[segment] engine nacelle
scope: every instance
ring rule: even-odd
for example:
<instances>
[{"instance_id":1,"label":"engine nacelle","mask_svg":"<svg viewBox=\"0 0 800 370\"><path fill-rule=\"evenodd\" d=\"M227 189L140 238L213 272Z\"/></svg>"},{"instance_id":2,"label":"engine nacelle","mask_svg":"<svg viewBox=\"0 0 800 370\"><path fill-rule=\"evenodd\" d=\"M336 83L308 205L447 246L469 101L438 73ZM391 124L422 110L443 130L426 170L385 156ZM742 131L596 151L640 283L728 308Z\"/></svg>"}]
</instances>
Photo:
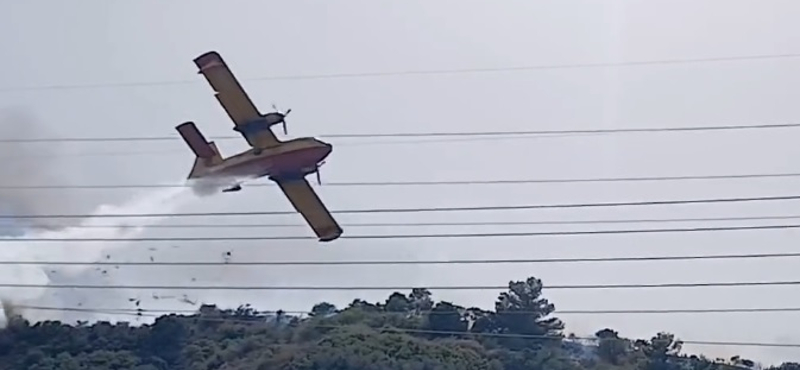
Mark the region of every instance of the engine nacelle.
<instances>
[{"instance_id":1,"label":"engine nacelle","mask_svg":"<svg viewBox=\"0 0 800 370\"><path fill-rule=\"evenodd\" d=\"M254 147L253 143L249 138L255 136L262 131L271 130L271 126L279 124L283 124L284 134L286 131L285 114L278 112L271 112L253 120L240 125L236 125L233 130L238 132Z\"/></svg>"}]
</instances>

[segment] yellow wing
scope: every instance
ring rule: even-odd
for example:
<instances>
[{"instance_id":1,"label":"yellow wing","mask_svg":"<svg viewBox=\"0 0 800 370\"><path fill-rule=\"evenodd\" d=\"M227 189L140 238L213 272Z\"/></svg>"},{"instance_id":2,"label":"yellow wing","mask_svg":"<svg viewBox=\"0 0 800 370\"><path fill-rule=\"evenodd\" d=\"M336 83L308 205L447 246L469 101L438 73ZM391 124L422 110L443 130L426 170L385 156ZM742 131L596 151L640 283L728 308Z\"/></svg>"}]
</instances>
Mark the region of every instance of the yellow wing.
<instances>
[{"instance_id":1,"label":"yellow wing","mask_svg":"<svg viewBox=\"0 0 800 370\"><path fill-rule=\"evenodd\" d=\"M304 178L299 180L283 181L275 181L298 212L303 216L306 221L313 230L321 242L325 242L334 240L340 237L343 231L307 181Z\"/></svg>"},{"instance_id":2,"label":"yellow wing","mask_svg":"<svg viewBox=\"0 0 800 370\"><path fill-rule=\"evenodd\" d=\"M258 110L222 58L217 52L211 51L196 58L194 62L216 93L215 96L237 127L244 128L248 124L259 121L262 117ZM265 125L256 132L244 134L247 141L253 148L265 148L277 145L280 142L268 126Z\"/></svg>"}]
</instances>

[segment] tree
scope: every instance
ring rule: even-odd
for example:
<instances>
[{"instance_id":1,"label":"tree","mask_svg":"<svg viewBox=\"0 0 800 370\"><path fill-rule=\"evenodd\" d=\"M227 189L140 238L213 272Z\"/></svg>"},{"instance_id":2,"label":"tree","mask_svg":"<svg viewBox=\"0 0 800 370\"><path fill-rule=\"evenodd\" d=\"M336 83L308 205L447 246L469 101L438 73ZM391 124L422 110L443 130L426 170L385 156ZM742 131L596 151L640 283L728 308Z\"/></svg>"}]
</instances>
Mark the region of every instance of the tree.
<instances>
[{"instance_id":1,"label":"tree","mask_svg":"<svg viewBox=\"0 0 800 370\"><path fill-rule=\"evenodd\" d=\"M648 369L655 370L667 370L672 368L670 360L678 356L682 348L682 342L675 339L675 335L666 332L662 332L648 340L636 340L635 347L641 351L646 357L648 361Z\"/></svg>"},{"instance_id":2,"label":"tree","mask_svg":"<svg viewBox=\"0 0 800 370\"><path fill-rule=\"evenodd\" d=\"M388 312L399 312L397 313L407 312L411 311L412 307L411 301L403 294L397 292L393 292L386 301L384 305L384 309Z\"/></svg>"},{"instance_id":3,"label":"tree","mask_svg":"<svg viewBox=\"0 0 800 370\"><path fill-rule=\"evenodd\" d=\"M790 362L786 362L776 367L771 367L767 369L769 370L800 370L800 363Z\"/></svg>"},{"instance_id":4,"label":"tree","mask_svg":"<svg viewBox=\"0 0 800 370\"><path fill-rule=\"evenodd\" d=\"M627 356L631 346L628 340L620 338L617 332L611 329L605 328L594 334L598 339L598 344L597 353L600 358L614 365L620 365Z\"/></svg>"},{"instance_id":5,"label":"tree","mask_svg":"<svg viewBox=\"0 0 800 370\"><path fill-rule=\"evenodd\" d=\"M555 310L555 306L542 296L542 281L536 278L531 277L524 281L510 281L508 287L508 291L500 294L495 304L494 322L500 332L525 336L527 338L514 338L504 341L509 346L529 346L534 343L549 342L561 337L564 324L561 320L555 317L549 317Z\"/></svg>"},{"instance_id":6,"label":"tree","mask_svg":"<svg viewBox=\"0 0 800 370\"><path fill-rule=\"evenodd\" d=\"M427 314L427 330L442 332L443 333L432 333L432 336L452 336L452 333L462 333L467 332L468 324L464 319L461 312L464 309L449 302L442 301L435 304L432 310Z\"/></svg>"},{"instance_id":7,"label":"tree","mask_svg":"<svg viewBox=\"0 0 800 370\"><path fill-rule=\"evenodd\" d=\"M322 302L314 305L311 310L310 316L326 316L334 314L337 310L336 306L330 303L326 302Z\"/></svg>"},{"instance_id":8,"label":"tree","mask_svg":"<svg viewBox=\"0 0 800 370\"><path fill-rule=\"evenodd\" d=\"M740 357L742 356L735 355L730 358L729 363L735 366L740 367L753 367L755 366L755 362L751 360Z\"/></svg>"},{"instance_id":9,"label":"tree","mask_svg":"<svg viewBox=\"0 0 800 370\"><path fill-rule=\"evenodd\" d=\"M412 306L417 314L422 313L420 312L431 310L434 305L431 292L424 288L413 288L411 293L409 294L408 298Z\"/></svg>"}]
</instances>

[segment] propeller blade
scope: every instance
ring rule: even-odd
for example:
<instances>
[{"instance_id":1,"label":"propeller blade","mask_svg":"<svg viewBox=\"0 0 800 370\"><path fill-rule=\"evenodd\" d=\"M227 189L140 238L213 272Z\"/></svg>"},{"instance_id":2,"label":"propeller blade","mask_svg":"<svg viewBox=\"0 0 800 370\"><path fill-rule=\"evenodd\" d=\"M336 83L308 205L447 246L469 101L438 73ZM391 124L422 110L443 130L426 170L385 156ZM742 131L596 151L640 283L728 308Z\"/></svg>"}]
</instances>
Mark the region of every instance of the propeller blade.
<instances>
[{"instance_id":1,"label":"propeller blade","mask_svg":"<svg viewBox=\"0 0 800 370\"><path fill-rule=\"evenodd\" d=\"M316 174L318 185L321 185L321 175L318 167L316 173Z\"/></svg>"},{"instance_id":2,"label":"propeller blade","mask_svg":"<svg viewBox=\"0 0 800 370\"><path fill-rule=\"evenodd\" d=\"M284 135L288 135L287 126L285 119L284 121L283 119L282 124Z\"/></svg>"},{"instance_id":3,"label":"propeller blade","mask_svg":"<svg viewBox=\"0 0 800 370\"><path fill-rule=\"evenodd\" d=\"M292 110L291 108L289 109L284 113L282 114L285 116L287 116Z\"/></svg>"}]
</instances>

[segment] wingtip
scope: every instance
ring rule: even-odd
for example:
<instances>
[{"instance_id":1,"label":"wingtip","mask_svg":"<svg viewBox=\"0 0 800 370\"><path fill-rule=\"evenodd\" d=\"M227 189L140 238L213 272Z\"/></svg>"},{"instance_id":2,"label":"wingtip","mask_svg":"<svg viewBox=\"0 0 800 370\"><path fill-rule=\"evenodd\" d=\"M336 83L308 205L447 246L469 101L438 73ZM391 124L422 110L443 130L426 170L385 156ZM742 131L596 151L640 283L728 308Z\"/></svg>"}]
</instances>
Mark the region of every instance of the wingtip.
<instances>
[{"instance_id":1,"label":"wingtip","mask_svg":"<svg viewBox=\"0 0 800 370\"><path fill-rule=\"evenodd\" d=\"M194 62L199 69L201 70L216 66L217 65L224 65L224 62L220 54L216 51L209 51L194 59Z\"/></svg>"},{"instance_id":2,"label":"wingtip","mask_svg":"<svg viewBox=\"0 0 800 370\"><path fill-rule=\"evenodd\" d=\"M200 55L193 60L197 61L207 59L221 59L221 55L216 51L212 50L204 53Z\"/></svg>"},{"instance_id":3,"label":"wingtip","mask_svg":"<svg viewBox=\"0 0 800 370\"><path fill-rule=\"evenodd\" d=\"M339 239L343 233L343 229L339 226L336 231L334 233L319 237L319 242L321 242L325 243L333 241Z\"/></svg>"},{"instance_id":4,"label":"wingtip","mask_svg":"<svg viewBox=\"0 0 800 370\"><path fill-rule=\"evenodd\" d=\"M174 127L180 131L181 129L182 128L188 126L195 126L195 123L192 121L186 121Z\"/></svg>"}]
</instances>

